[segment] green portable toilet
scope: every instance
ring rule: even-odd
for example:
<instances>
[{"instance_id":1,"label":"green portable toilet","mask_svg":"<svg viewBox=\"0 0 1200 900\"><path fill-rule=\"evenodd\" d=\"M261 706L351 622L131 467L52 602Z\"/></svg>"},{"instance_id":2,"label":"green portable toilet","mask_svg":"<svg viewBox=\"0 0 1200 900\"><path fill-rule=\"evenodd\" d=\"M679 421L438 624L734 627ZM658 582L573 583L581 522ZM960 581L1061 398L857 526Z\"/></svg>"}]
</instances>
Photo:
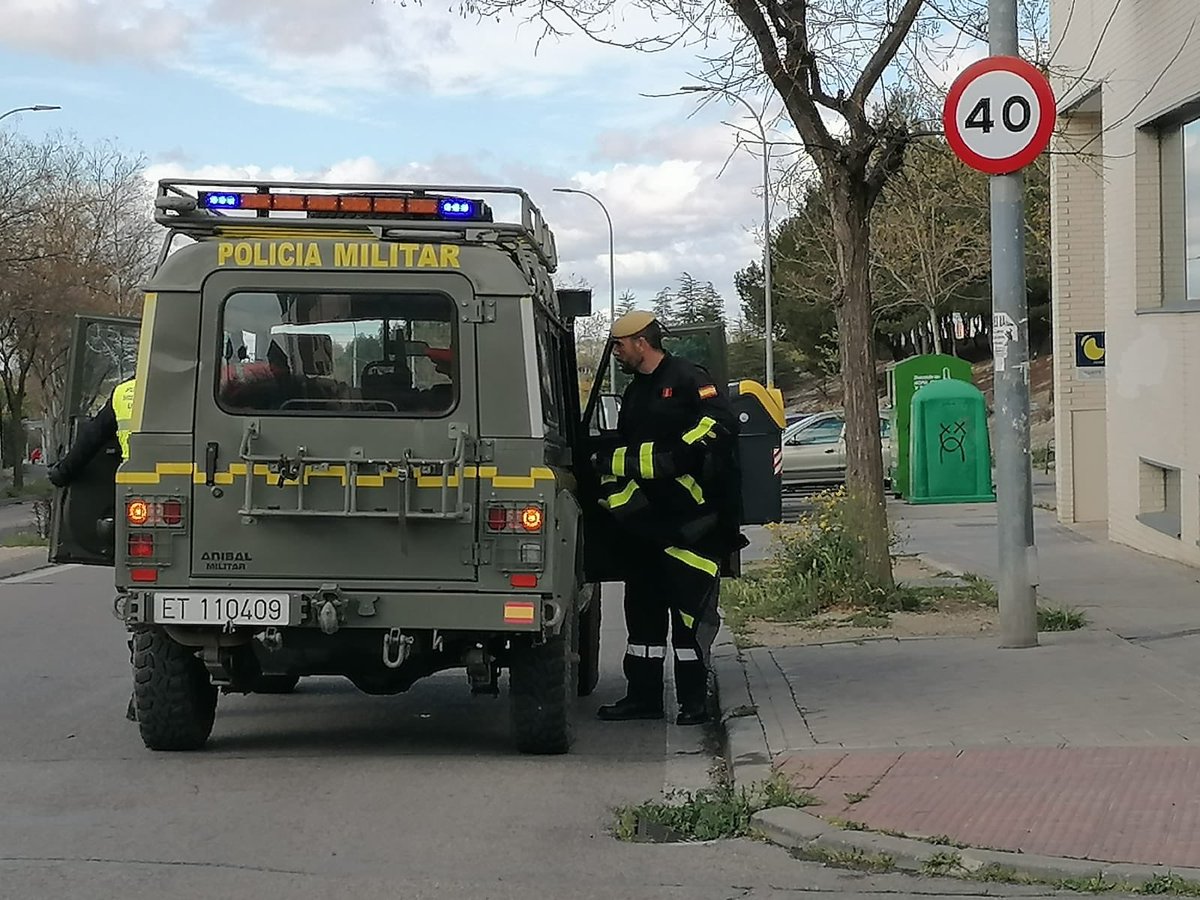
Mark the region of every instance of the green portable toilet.
<instances>
[{"instance_id":1,"label":"green portable toilet","mask_svg":"<svg viewBox=\"0 0 1200 900\"><path fill-rule=\"evenodd\" d=\"M985 397L973 384L953 379L940 379L928 383L914 394L911 404L911 425L909 486L910 490L909 503L920 504L995 502L991 473L991 458Z\"/></svg>"},{"instance_id":2,"label":"green portable toilet","mask_svg":"<svg viewBox=\"0 0 1200 900\"><path fill-rule=\"evenodd\" d=\"M972 367L967 361L947 354L927 354L911 357L897 364L889 370L889 392L892 410L892 447L891 472L892 492L896 498L907 498L910 492L909 471L910 423L911 400L917 391L930 382L943 379L955 379L968 383L972 383Z\"/></svg>"}]
</instances>

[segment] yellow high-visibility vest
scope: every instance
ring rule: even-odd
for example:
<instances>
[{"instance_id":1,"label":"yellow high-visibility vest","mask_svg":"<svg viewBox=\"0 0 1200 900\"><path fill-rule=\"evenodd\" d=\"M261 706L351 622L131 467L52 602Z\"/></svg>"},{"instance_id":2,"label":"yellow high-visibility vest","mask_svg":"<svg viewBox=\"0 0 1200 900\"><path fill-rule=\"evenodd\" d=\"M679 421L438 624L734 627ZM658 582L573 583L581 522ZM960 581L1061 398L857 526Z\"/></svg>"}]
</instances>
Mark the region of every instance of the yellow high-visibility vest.
<instances>
[{"instance_id":1,"label":"yellow high-visibility vest","mask_svg":"<svg viewBox=\"0 0 1200 900\"><path fill-rule=\"evenodd\" d=\"M129 460L129 439L131 431L136 385L135 379L130 379L116 386L113 392L112 400L117 426L117 437L120 445L123 460Z\"/></svg>"}]
</instances>

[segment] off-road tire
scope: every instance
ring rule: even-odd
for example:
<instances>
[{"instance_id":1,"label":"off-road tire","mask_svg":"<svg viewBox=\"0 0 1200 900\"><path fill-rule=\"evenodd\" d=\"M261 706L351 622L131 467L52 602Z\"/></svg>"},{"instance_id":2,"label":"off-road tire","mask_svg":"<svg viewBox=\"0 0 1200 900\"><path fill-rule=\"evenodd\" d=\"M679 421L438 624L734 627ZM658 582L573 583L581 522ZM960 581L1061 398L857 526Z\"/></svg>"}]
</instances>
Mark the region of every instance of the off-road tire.
<instances>
[{"instance_id":1,"label":"off-road tire","mask_svg":"<svg viewBox=\"0 0 1200 900\"><path fill-rule=\"evenodd\" d=\"M576 691L575 668L572 664L572 639L578 617L572 612L565 621L571 624L559 634L539 644L518 649L510 660L510 710L516 746L520 752L531 754L561 754L569 751L573 738L571 721Z\"/></svg>"},{"instance_id":2,"label":"off-road tire","mask_svg":"<svg viewBox=\"0 0 1200 900\"><path fill-rule=\"evenodd\" d=\"M201 749L208 740L214 723L218 691L210 680L207 670L193 649L182 646L158 629L149 629L136 633L134 651L134 691L140 735L147 748L158 751L184 751Z\"/></svg>"},{"instance_id":3,"label":"off-road tire","mask_svg":"<svg viewBox=\"0 0 1200 900\"><path fill-rule=\"evenodd\" d=\"M579 615L578 638L578 664L577 693L580 698L590 696L598 685L600 676L601 592L601 584L585 586L593 592L589 607Z\"/></svg>"},{"instance_id":4,"label":"off-road tire","mask_svg":"<svg viewBox=\"0 0 1200 900\"><path fill-rule=\"evenodd\" d=\"M295 691L300 679L300 675L260 675L254 682L252 692L258 694L289 694Z\"/></svg>"}]
</instances>

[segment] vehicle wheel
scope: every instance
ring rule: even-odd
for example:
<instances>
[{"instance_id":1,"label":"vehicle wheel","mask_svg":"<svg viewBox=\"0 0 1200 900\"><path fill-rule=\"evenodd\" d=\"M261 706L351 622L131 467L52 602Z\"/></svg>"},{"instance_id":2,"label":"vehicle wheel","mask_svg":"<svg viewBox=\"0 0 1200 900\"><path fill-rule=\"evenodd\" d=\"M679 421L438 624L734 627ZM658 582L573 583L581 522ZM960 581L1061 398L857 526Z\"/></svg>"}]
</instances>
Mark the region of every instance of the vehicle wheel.
<instances>
[{"instance_id":1,"label":"vehicle wheel","mask_svg":"<svg viewBox=\"0 0 1200 900\"><path fill-rule=\"evenodd\" d=\"M289 694L295 691L300 679L300 675L261 675L254 681L253 693L260 694Z\"/></svg>"},{"instance_id":2,"label":"vehicle wheel","mask_svg":"<svg viewBox=\"0 0 1200 900\"><path fill-rule=\"evenodd\" d=\"M150 749L176 751L201 749L207 741L213 726L217 701L217 687L211 683L207 670L192 649L180 645L157 628L136 633L134 653L134 692L139 730L145 746Z\"/></svg>"},{"instance_id":3,"label":"vehicle wheel","mask_svg":"<svg viewBox=\"0 0 1200 900\"><path fill-rule=\"evenodd\" d=\"M515 652L510 663L510 700L512 724L517 748L521 753L540 754L560 754L568 751L572 742L571 716L576 688L576 682L571 661L572 637L579 617L571 613L566 620L570 625L559 634L537 645L526 647Z\"/></svg>"},{"instance_id":4,"label":"vehicle wheel","mask_svg":"<svg viewBox=\"0 0 1200 900\"><path fill-rule=\"evenodd\" d=\"M579 660L577 694L581 697L588 697L598 685L600 674L601 594L601 584L585 586L593 592L589 607L579 616L578 645Z\"/></svg>"}]
</instances>

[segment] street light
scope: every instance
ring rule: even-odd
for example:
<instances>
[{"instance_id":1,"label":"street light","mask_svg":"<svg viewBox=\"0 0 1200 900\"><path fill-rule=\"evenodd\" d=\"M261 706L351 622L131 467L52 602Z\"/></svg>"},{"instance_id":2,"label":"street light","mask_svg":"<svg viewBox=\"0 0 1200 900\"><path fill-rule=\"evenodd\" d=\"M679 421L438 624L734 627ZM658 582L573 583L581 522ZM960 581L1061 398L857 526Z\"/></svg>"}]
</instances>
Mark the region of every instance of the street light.
<instances>
[{"instance_id":1,"label":"street light","mask_svg":"<svg viewBox=\"0 0 1200 900\"><path fill-rule=\"evenodd\" d=\"M615 288L615 268L614 237L612 221L608 211L604 204L599 198L587 191L573 188L553 188L555 192L579 194L589 197L598 204L604 213L608 223L609 235L610 289L610 312L611 322L615 323L616 319ZM610 356L610 389L615 393L617 389L617 362L615 356Z\"/></svg>"},{"instance_id":2,"label":"street light","mask_svg":"<svg viewBox=\"0 0 1200 900\"><path fill-rule=\"evenodd\" d=\"M27 106L11 109L0 115L0 121L8 116L17 113L25 111L40 112L58 110L62 107L55 105L42 105L37 105Z\"/></svg>"},{"instance_id":3,"label":"street light","mask_svg":"<svg viewBox=\"0 0 1200 900\"><path fill-rule=\"evenodd\" d=\"M763 219L764 241L763 253L765 329L766 380L768 389L774 389L773 319L772 306L772 279L770 259L770 199L769 146L762 118L744 98L728 89L703 85L687 85L680 88L681 92L694 93L718 93L743 105L758 125L763 147Z\"/></svg>"}]
</instances>

